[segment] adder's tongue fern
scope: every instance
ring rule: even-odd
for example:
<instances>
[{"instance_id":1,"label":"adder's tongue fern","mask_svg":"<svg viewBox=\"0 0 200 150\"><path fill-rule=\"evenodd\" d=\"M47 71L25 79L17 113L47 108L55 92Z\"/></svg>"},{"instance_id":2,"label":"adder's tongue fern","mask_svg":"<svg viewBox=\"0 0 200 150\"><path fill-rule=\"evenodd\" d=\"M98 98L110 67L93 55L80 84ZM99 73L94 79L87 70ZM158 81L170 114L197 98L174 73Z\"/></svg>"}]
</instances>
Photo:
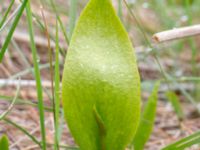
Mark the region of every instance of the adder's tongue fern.
<instances>
[{"instance_id":1,"label":"adder's tongue fern","mask_svg":"<svg viewBox=\"0 0 200 150\"><path fill-rule=\"evenodd\" d=\"M72 134L74 137L81 150L124 150L127 145L132 140L138 125L140 113L140 80L133 48L126 32L114 10L110 0L90 0L90 1L82 13L72 36L64 68L62 85L63 83L62 92L63 105L67 122Z\"/></svg>"}]
</instances>

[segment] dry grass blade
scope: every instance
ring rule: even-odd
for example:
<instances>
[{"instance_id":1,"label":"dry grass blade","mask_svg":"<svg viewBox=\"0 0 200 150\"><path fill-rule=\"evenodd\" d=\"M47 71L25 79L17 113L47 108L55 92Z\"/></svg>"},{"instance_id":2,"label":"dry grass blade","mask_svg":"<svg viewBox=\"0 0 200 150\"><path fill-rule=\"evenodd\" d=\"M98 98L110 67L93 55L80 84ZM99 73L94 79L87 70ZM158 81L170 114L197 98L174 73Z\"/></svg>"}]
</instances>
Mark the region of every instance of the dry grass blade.
<instances>
[{"instance_id":1,"label":"dry grass blade","mask_svg":"<svg viewBox=\"0 0 200 150\"><path fill-rule=\"evenodd\" d=\"M20 89L20 82L19 80L19 85L18 83L16 94L12 101L12 102L9 107L4 113L0 115L0 120L4 119L9 113L12 109L18 97Z\"/></svg>"},{"instance_id":2,"label":"dry grass blade","mask_svg":"<svg viewBox=\"0 0 200 150\"><path fill-rule=\"evenodd\" d=\"M53 108L54 124L54 128L56 128L56 117L55 106L56 108L55 104L54 85L54 75L53 60L53 55L51 47L50 38L48 28L47 22L44 14L43 8L41 8L42 17L45 25L45 33L47 38L48 44L48 49L49 57L48 55L49 59L50 69L51 82L51 86L52 102ZM59 150L59 147L58 140L55 140L55 146L56 144L55 150Z\"/></svg>"}]
</instances>

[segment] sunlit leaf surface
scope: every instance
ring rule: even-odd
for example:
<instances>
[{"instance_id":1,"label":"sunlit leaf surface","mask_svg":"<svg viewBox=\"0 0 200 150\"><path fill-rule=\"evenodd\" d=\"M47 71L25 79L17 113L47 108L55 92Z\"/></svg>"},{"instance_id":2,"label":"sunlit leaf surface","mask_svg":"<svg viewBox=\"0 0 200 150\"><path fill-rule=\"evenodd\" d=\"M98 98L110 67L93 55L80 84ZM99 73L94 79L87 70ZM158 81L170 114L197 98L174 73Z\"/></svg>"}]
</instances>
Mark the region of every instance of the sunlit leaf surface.
<instances>
[{"instance_id":1,"label":"sunlit leaf surface","mask_svg":"<svg viewBox=\"0 0 200 150\"><path fill-rule=\"evenodd\" d=\"M140 106L140 81L135 57L133 53L134 51L127 34L116 14L110 1L108 0L91 0L83 12L73 33L66 59L63 76L63 86L62 93L65 116L70 130L81 150L124 150L126 146L130 143L134 135L139 122Z\"/></svg>"}]
</instances>

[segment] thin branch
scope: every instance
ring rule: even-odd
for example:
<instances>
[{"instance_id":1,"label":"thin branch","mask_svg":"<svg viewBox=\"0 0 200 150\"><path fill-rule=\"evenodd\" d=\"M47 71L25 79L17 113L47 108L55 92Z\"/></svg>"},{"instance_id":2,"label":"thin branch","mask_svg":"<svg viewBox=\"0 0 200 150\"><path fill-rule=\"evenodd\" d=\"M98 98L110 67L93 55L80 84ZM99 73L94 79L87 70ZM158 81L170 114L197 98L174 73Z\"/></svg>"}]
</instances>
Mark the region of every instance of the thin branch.
<instances>
[{"instance_id":1,"label":"thin branch","mask_svg":"<svg viewBox=\"0 0 200 150\"><path fill-rule=\"evenodd\" d=\"M188 37L193 36L195 36L200 35L200 25L194 25L192 26L184 27L180 28L176 28L171 30L164 31L159 33L154 34L153 37L152 36L154 42L159 43L167 41L179 39Z\"/></svg>"}]
</instances>

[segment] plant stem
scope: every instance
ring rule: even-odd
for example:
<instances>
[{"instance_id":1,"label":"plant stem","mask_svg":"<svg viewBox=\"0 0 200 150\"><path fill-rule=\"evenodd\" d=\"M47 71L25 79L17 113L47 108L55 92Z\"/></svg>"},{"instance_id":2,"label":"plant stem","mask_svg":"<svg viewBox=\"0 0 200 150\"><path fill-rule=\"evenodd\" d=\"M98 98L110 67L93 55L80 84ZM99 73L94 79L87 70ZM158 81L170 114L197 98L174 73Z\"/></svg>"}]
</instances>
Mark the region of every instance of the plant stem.
<instances>
[{"instance_id":1,"label":"plant stem","mask_svg":"<svg viewBox=\"0 0 200 150\"><path fill-rule=\"evenodd\" d=\"M58 22L60 26L64 36L66 43L69 44L69 40L65 29L60 17L57 10L55 5L54 0L50 0L51 5L53 9L56 14Z\"/></svg>"},{"instance_id":2,"label":"plant stem","mask_svg":"<svg viewBox=\"0 0 200 150\"><path fill-rule=\"evenodd\" d=\"M55 63L56 61L55 66L55 74L54 72L55 76L55 141L58 145L58 150L59 148L59 123L60 101L60 76L59 72L60 74L59 65L59 42L58 27L58 21L56 21L56 50Z\"/></svg>"},{"instance_id":3,"label":"plant stem","mask_svg":"<svg viewBox=\"0 0 200 150\"><path fill-rule=\"evenodd\" d=\"M40 71L39 69L39 65L36 47L34 40L34 35L32 21L32 17L31 10L30 1L28 1L27 8L27 15L29 30L31 44L32 56L33 54L34 69L36 81L37 88L38 102L39 100L38 105L40 117L40 124L42 135L42 149L45 150L46 150L46 138L45 123L44 110L43 93L41 81Z\"/></svg>"},{"instance_id":4,"label":"plant stem","mask_svg":"<svg viewBox=\"0 0 200 150\"><path fill-rule=\"evenodd\" d=\"M122 0L118 0L118 15L122 22Z\"/></svg>"},{"instance_id":5,"label":"plant stem","mask_svg":"<svg viewBox=\"0 0 200 150\"><path fill-rule=\"evenodd\" d=\"M2 48L0 52L0 62L2 62L2 60L7 49L12 37L15 30L21 17L24 10L28 1L29 0L24 0L21 6L15 19L14 20L14 21L6 38L4 43L3 44Z\"/></svg>"},{"instance_id":6,"label":"plant stem","mask_svg":"<svg viewBox=\"0 0 200 150\"><path fill-rule=\"evenodd\" d=\"M69 38L71 39L72 34L75 26L76 21L76 17L77 13L75 12L77 12L77 8L78 0L70 0L70 15L69 13L70 18L69 31Z\"/></svg>"},{"instance_id":7,"label":"plant stem","mask_svg":"<svg viewBox=\"0 0 200 150\"><path fill-rule=\"evenodd\" d=\"M10 12L13 5L15 1L16 0L12 0L6 12L5 13L5 14L1 22L0 23L0 28L1 28L6 20L9 13Z\"/></svg>"},{"instance_id":8,"label":"plant stem","mask_svg":"<svg viewBox=\"0 0 200 150\"><path fill-rule=\"evenodd\" d=\"M35 143L40 147L42 147L39 141L33 136L25 129L14 122L6 118L2 119L7 123L15 127L21 131L26 135Z\"/></svg>"}]
</instances>

